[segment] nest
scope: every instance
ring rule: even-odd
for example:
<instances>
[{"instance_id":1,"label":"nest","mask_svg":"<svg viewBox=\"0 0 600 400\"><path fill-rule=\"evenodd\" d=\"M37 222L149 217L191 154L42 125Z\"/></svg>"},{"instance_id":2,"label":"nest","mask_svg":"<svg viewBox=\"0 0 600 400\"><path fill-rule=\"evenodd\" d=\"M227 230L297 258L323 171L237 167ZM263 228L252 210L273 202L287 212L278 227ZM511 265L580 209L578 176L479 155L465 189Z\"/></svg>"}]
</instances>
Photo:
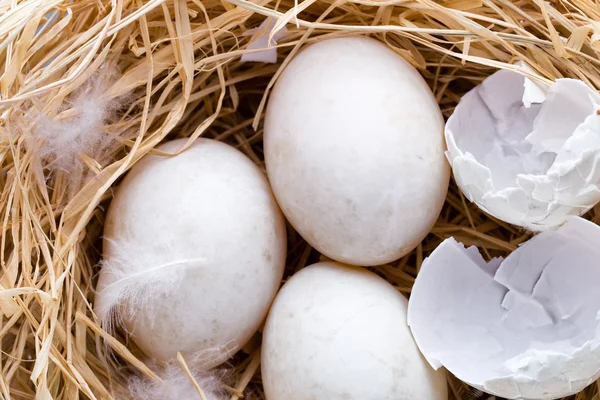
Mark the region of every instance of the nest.
<instances>
[{"instance_id":1,"label":"nest","mask_svg":"<svg viewBox=\"0 0 600 400\"><path fill-rule=\"evenodd\" d=\"M127 378L134 375L159 380L138 351L119 331L113 337L104 332L92 310L103 221L113 190L127 171L164 139L209 137L231 143L263 168L262 119L269 90L292 56L305 44L343 35L369 35L387 44L419 70L429 84L447 118L463 94L499 68L510 68L515 61L526 61L538 75L536 79L577 78L596 88L600 88L600 8L595 0L435 0L282 0L1 0L0 5L1 120L0 133L0 260L2 267L0 282L0 346L0 393L3 399L127 399ZM407 295L422 261L443 239L452 236L464 243L479 246L489 257L508 254L531 235L486 215L466 201L453 183L439 220L426 239L413 252L395 263L373 269ZM227 385L232 400L244 398L264 399L260 378L260 339L259 335L230 361ZM276 28L287 26L287 34L277 42L278 64L240 63L251 38L245 32L260 25L267 16L277 19ZM286 276L321 257L290 228ZM72 142L84 144L63 152L60 146L48 150L47 121L68 121ZM449 376L450 399L489 398ZM597 384L570 398L591 400L599 397ZM84 142L87 130L101 135L101 141ZM600 208L594 208L586 217L597 222L600 218ZM82 96L100 101L81 106ZM101 111L90 116L84 112L91 106Z\"/></svg>"}]
</instances>

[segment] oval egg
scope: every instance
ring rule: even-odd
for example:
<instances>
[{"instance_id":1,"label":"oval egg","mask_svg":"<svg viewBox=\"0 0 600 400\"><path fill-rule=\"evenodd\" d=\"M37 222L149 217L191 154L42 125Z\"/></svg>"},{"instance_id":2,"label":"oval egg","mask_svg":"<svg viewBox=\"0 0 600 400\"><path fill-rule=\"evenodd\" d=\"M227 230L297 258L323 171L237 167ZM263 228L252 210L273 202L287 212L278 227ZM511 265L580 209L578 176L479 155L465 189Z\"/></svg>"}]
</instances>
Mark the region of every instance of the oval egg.
<instances>
[{"instance_id":1,"label":"oval egg","mask_svg":"<svg viewBox=\"0 0 600 400\"><path fill-rule=\"evenodd\" d=\"M286 252L285 223L271 192L265 176L251 160L233 147L213 140L198 139L188 149L173 157L149 155L138 162L120 185L110 206L104 230L104 261L100 274L95 308L98 315L106 321L116 312L137 344L148 356L164 361L172 360L179 351L197 361L204 368L215 366L233 355L255 332L264 319L282 278ZM165 153L174 153L182 147L187 139L179 139L157 147Z\"/></svg>"},{"instance_id":2,"label":"oval egg","mask_svg":"<svg viewBox=\"0 0 600 400\"><path fill-rule=\"evenodd\" d=\"M390 284L373 273L366 270L330 262L322 262L308 267L295 274L283 287L277 296L269 313L264 331L262 353L262 377L267 400L443 400L447 399L445 375L442 371L434 371L419 353L406 322L407 300Z\"/></svg>"},{"instance_id":3,"label":"oval egg","mask_svg":"<svg viewBox=\"0 0 600 400\"><path fill-rule=\"evenodd\" d=\"M321 41L302 50L287 66L275 85L266 112L264 132L265 159L269 178L273 191L284 214L297 231L314 247L329 258L352 265L374 265L390 262L410 252L427 234L439 215L449 185L449 167L444 156L443 119L437 102L426 83L417 71L397 54L376 40L360 37L346 37Z\"/></svg>"}]
</instances>

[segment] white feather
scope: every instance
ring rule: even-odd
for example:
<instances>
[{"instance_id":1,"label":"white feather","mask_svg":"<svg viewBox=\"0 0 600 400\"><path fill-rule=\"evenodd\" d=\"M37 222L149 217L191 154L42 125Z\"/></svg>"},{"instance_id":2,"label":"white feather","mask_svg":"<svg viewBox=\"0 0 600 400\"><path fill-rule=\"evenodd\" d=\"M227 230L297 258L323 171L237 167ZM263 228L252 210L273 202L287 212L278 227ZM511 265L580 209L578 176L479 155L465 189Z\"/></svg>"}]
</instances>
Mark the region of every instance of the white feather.
<instances>
[{"instance_id":1,"label":"white feather","mask_svg":"<svg viewBox=\"0 0 600 400\"><path fill-rule=\"evenodd\" d=\"M150 381L146 378L135 377L130 380L129 387L131 397L136 400L224 400L229 398L228 394L222 387L221 382L225 374L223 370L213 370L206 372L192 371L193 378L200 389L204 398L203 398L190 378L185 372L181 366L177 364L173 364L165 367L160 375L162 382L154 382Z\"/></svg>"},{"instance_id":2,"label":"white feather","mask_svg":"<svg viewBox=\"0 0 600 400\"><path fill-rule=\"evenodd\" d=\"M123 318L129 318L133 316L141 309L148 310L153 315L152 308L161 306L161 301L153 301L162 296L173 292L184 278L187 269L197 267L205 262L205 258L185 258L174 260L172 254L179 254L176 244L139 243L133 240L112 240L105 237L105 245L110 247L110 256L103 260L96 298L95 310L103 325L108 331L112 331L114 322L120 323Z\"/></svg>"},{"instance_id":3,"label":"white feather","mask_svg":"<svg viewBox=\"0 0 600 400\"><path fill-rule=\"evenodd\" d=\"M33 126L32 137L29 144L36 149L48 168L55 170L62 170L68 172L79 172L83 165L82 155L101 160L108 147L114 140L114 134L109 133L109 127L116 117L116 111L124 100L107 98L105 94L110 84L115 79L116 69L109 67L103 67L78 90L66 100L56 116L52 118L44 114L38 109L30 109L27 116Z\"/></svg>"}]
</instances>

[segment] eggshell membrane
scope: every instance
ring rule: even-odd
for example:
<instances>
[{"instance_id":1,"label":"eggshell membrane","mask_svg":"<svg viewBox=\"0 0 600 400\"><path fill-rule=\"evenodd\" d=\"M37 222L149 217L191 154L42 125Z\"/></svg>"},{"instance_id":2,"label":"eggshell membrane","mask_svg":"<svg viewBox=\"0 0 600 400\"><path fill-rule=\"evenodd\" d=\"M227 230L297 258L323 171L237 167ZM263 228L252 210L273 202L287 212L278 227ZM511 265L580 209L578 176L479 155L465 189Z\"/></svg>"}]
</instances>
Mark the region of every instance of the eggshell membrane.
<instances>
[{"instance_id":1,"label":"eggshell membrane","mask_svg":"<svg viewBox=\"0 0 600 400\"><path fill-rule=\"evenodd\" d=\"M377 41L363 37L346 37L321 41L302 50L287 66L275 85L270 97L265 119L264 145L267 171L275 195L286 217L298 232L314 247L331 259L355 265L374 265L390 262L410 252L426 235L436 220L443 205L449 182L449 168L444 158L443 119L435 98L419 73L396 53Z\"/></svg>"},{"instance_id":2,"label":"eggshell membrane","mask_svg":"<svg viewBox=\"0 0 600 400\"><path fill-rule=\"evenodd\" d=\"M577 393L600 377L600 293L596 288L600 273L599 259L600 227L581 218L572 216L557 230L545 231L526 242L505 259L498 258L486 263L475 247L465 248L451 238L443 242L423 263L412 290L408 311L408 321L420 350L434 368L443 366L460 379L488 393L510 399L558 399Z\"/></svg>"},{"instance_id":3,"label":"eggshell membrane","mask_svg":"<svg viewBox=\"0 0 600 400\"><path fill-rule=\"evenodd\" d=\"M600 200L600 117L596 112L600 106L600 96L580 80L561 78L550 86L538 84L516 72L501 70L492 75L462 98L446 125L445 135L448 148L447 155L459 187L468 199L496 218L535 231L542 231L562 224L568 215L582 215ZM527 71L527 66L520 64Z\"/></svg>"},{"instance_id":4,"label":"eggshell membrane","mask_svg":"<svg viewBox=\"0 0 600 400\"><path fill-rule=\"evenodd\" d=\"M262 375L266 398L270 400L311 400L316 399L339 400L447 400L445 374L440 371L434 372L419 353L406 323L407 301L394 287L378 276L368 271L331 262L323 262L308 267L295 274L284 286L276 298L268 316L264 331L262 353Z\"/></svg>"},{"instance_id":5,"label":"eggshell membrane","mask_svg":"<svg viewBox=\"0 0 600 400\"><path fill-rule=\"evenodd\" d=\"M104 252L105 264L100 273L95 311L104 319L116 305L129 307L129 315L124 316L124 324L138 346L148 355L164 361L172 360L179 351L192 358L204 368L209 368L222 362L234 353L255 333L265 316L282 278L286 253L285 224L264 175L245 155L228 145L208 139L198 139L191 147L175 157L147 156L135 166L120 185L110 206L104 230ZM141 289L127 297L123 290L115 291L127 277L146 279L153 274L159 274ZM159 150L169 153L177 152L188 139L180 139L158 146ZM131 256L122 263L123 254ZM157 264L169 267L157 269ZM178 264L178 260L190 260Z\"/></svg>"}]
</instances>

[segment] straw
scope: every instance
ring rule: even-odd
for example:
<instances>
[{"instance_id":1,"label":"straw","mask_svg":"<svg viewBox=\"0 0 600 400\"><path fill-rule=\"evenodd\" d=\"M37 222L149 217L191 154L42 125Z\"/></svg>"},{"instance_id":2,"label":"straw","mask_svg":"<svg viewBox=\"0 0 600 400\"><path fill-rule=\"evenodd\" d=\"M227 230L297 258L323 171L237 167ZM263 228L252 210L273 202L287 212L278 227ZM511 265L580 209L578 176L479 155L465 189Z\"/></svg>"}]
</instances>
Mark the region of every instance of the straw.
<instances>
[{"instance_id":1,"label":"straw","mask_svg":"<svg viewBox=\"0 0 600 400\"><path fill-rule=\"evenodd\" d=\"M463 94L499 68L513 69L542 82L562 77L578 78L595 88L600 88L600 9L594 0L557 0L551 3L540 0L303 0L0 0L0 275L0 396L6 399L96 399L127 398L127 380L133 373L158 380L138 349L120 332L109 338L92 310L103 219L114 188L133 165L165 139L202 136L222 140L237 147L263 168L262 119L270 87L292 56L305 44L333 37L362 33L380 39L418 69L430 85L446 118ZM102 131L115 143L100 157L86 153L80 154L86 178L74 184L68 171L56 170L31 145L33 126L31 111L52 119L69 117L71 100L107 66L115 66L121 73L102 93L102 102L124 98ZM506 255L530 235L487 216L463 198L453 183L437 225L417 249L397 262L373 269L408 295L421 261L444 239L452 235L464 243L480 246L489 257ZM251 36L243 33L260 25L266 17L277 18L276 29L287 27L288 32L278 43L278 64L239 63ZM234 371L231 378L232 398L264 399L259 372L259 348L251 347L230 360ZM287 275L319 259L319 255L290 229ZM449 376L450 399L478 398L466 385ZM598 399L598 384L573 397L579 400ZM536 72L526 72L510 64L521 59ZM600 222L598 206L586 216Z\"/></svg>"}]
</instances>

